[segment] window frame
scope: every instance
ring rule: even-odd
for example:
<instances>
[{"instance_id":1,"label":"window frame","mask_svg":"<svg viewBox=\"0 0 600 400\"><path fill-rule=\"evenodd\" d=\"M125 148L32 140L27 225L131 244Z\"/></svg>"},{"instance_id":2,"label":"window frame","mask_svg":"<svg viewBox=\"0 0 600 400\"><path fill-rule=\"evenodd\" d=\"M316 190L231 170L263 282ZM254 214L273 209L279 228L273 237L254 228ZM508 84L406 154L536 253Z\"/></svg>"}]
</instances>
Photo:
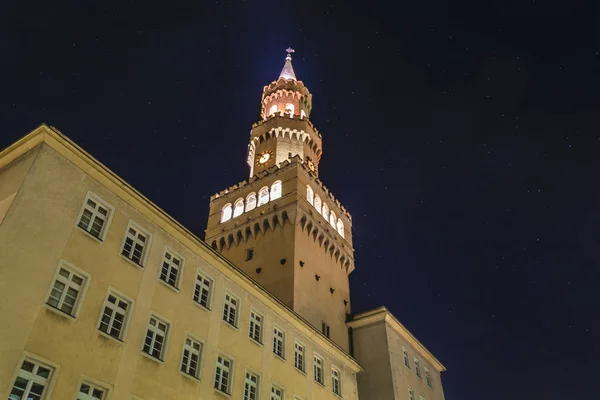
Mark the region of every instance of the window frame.
<instances>
[{"instance_id":1,"label":"window frame","mask_svg":"<svg viewBox=\"0 0 600 400\"><path fill-rule=\"evenodd\" d=\"M202 340L196 336L191 333L186 331L184 337L179 365L179 372L183 375L189 378L192 378L196 380L200 380L203 365L204 357L206 343ZM196 375L195 376L188 373L189 372L182 371L183 364L185 352L187 344L186 342L188 339L199 344L200 346L196 371Z\"/></svg>"},{"instance_id":2,"label":"window frame","mask_svg":"<svg viewBox=\"0 0 600 400\"><path fill-rule=\"evenodd\" d=\"M248 337L253 341L258 344L262 346L264 341L264 337L265 319L264 314L260 313L253 307L251 307L249 316L248 331ZM253 319L252 314L261 318L259 322L259 336L258 341L253 335L253 329L252 331L253 324L256 325L256 323Z\"/></svg>"},{"instance_id":3,"label":"window frame","mask_svg":"<svg viewBox=\"0 0 600 400\"><path fill-rule=\"evenodd\" d=\"M85 384L93 388L99 389L104 391L104 397L100 400L109 400L111 396L113 388L112 386L105 383L89 377L84 375L82 376L77 387L77 392L75 396L75 400L79 400L79 396L81 389L81 384ZM94 400L97 398L91 397L83 400Z\"/></svg>"},{"instance_id":4,"label":"window frame","mask_svg":"<svg viewBox=\"0 0 600 400\"><path fill-rule=\"evenodd\" d=\"M197 268L196 271L193 290L192 293L192 299L193 303L205 310L210 311L212 306L214 290L215 280L209 275L205 273L205 271L200 268ZM207 304L206 306L200 303L201 295L202 292L200 290L200 295L198 298L198 302L195 298L196 294L196 286L198 283L198 276L202 276L202 277L210 282L210 285L208 289L207 300ZM204 282L201 283L204 284Z\"/></svg>"},{"instance_id":5,"label":"window frame","mask_svg":"<svg viewBox=\"0 0 600 400\"><path fill-rule=\"evenodd\" d=\"M152 235L145 229L132 220L130 219L125 231L120 248L119 253L121 257L130 263L140 268L144 269L146 265L152 242ZM142 253L142 257L140 259L140 263L138 263L134 260L123 254L125 244L128 237L130 228L136 231L137 234L141 233L145 235L147 239L144 246ZM139 240L136 234L136 241ZM134 248L132 245L132 252Z\"/></svg>"},{"instance_id":6,"label":"window frame","mask_svg":"<svg viewBox=\"0 0 600 400\"><path fill-rule=\"evenodd\" d=\"M304 373L302 374L306 374L306 345L303 343L295 339L294 344L294 368L298 371ZM302 362L300 368L297 365L297 355L299 354L297 350L297 346L301 346L301 351L300 353Z\"/></svg>"},{"instance_id":7,"label":"window frame","mask_svg":"<svg viewBox=\"0 0 600 400\"><path fill-rule=\"evenodd\" d=\"M411 400L415 400L415 393L413 389L409 387L408 390L408 399Z\"/></svg>"},{"instance_id":8,"label":"window frame","mask_svg":"<svg viewBox=\"0 0 600 400\"><path fill-rule=\"evenodd\" d=\"M60 315L74 320L78 319L81 308L91 281L91 275L63 259L60 259L50 284L46 295L44 305L50 310ZM48 303L51 294L61 269L65 269L83 278L84 281L75 302L73 309L74 313L70 314L63 310ZM61 296L62 301L64 302L64 296L65 290Z\"/></svg>"},{"instance_id":9,"label":"window frame","mask_svg":"<svg viewBox=\"0 0 600 400\"><path fill-rule=\"evenodd\" d=\"M229 326L237 329L239 328L239 324L241 309L241 301L240 297L234 294L231 291L227 290L224 295L223 300L224 298L223 307L223 311L221 320ZM229 316L231 312L231 305L227 301L227 295L231 299L236 301L235 308L234 322L233 324L229 322ZM228 308L228 320L225 319L225 309L226 305Z\"/></svg>"},{"instance_id":10,"label":"window frame","mask_svg":"<svg viewBox=\"0 0 600 400\"><path fill-rule=\"evenodd\" d=\"M128 330L135 303L135 300L124 294L113 287L109 286L103 302L101 308L100 313L96 327L96 331L100 334L105 337L116 341L119 343L124 343ZM111 295L128 303L128 305L125 316L123 320L122 326L120 332L120 337L117 338L102 330L100 328L102 322L102 318L104 314L105 307L108 301L109 295ZM111 315L111 319L114 320Z\"/></svg>"},{"instance_id":11,"label":"window frame","mask_svg":"<svg viewBox=\"0 0 600 400\"><path fill-rule=\"evenodd\" d=\"M281 180L275 180L271 185L269 189L269 201L277 200L278 199L282 197L283 193L283 185Z\"/></svg>"},{"instance_id":12,"label":"window frame","mask_svg":"<svg viewBox=\"0 0 600 400\"><path fill-rule=\"evenodd\" d=\"M248 194L245 199L244 204L244 212L248 212L254 210L257 206L258 200L257 193L253 191ZM248 201L252 198L254 199L253 203L252 203Z\"/></svg>"},{"instance_id":13,"label":"window frame","mask_svg":"<svg viewBox=\"0 0 600 400\"><path fill-rule=\"evenodd\" d=\"M243 394L242 396L243 400L260 400L261 383L261 379L260 374L252 370L247 368L245 371L244 375L244 379ZM249 381L251 386L253 384L252 380L248 378L248 375L255 376L256 378L255 389L256 387L255 395L254 399L250 397L246 397L246 385Z\"/></svg>"},{"instance_id":14,"label":"window frame","mask_svg":"<svg viewBox=\"0 0 600 400\"><path fill-rule=\"evenodd\" d=\"M407 349L403 346L402 349L404 361L405 368L406 367L410 369L411 369L410 364L410 360Z\"/></svg>"},{"instance_id":15,"label":"window frame","mask_svg":"<svg viewBox=\"0 0 600 400\"><path fill-rule=\"evenodd\" d=\"M429 387L433 387L432 384L431 374L429 369L426 367L424 367L425 377L426 383Z\"/></svg>"},{"instance_id":16,"label":"window frame","mask_svg":"<svg viewBox=\"0 0 600 400\"><path fill-rule=\"evenodd\" d=\"M332 391L336 396L341 397L342 397L342 376L341 369L338 368L334 366L331 366L331 379ZM334 385L336 372L337 374L337 379L338 391L336 391L335 384Z\"/></svg>"},{"instance_id":17,"label":"window frame","mask_svg":"<svg viewBox=\"0 0 600 400\"><path fill-rule=\"evenodd\" d=\"M56 381L56 378L59 374L60 364L56 363L38 355L24 350L21 356L12 375L12 378L9 382L8 390L9 396L14 388L16 381L19 377L23 378L20 374L24 362L27 361L31 363L40 365L50 370L50 374L40 400L47 400L52 399L52 395ZM28 381L28 387L30 381Z\"/></svg>"},{"instance_id":18,"label":"window frame","mask_svg":"<svg viewBox=\"0 0 600 400\"><path fill-rule=\"evenodd\" d=\"M281 392L279 396L279 399L274 399L277 400L285 400L285 390L282 386L271 383L271 387L269 399L272 400L273 400L273 390L277 390Z\"/></svg>"},{"instance_id":19,"label":"window frame","mask_svg":"<svg viewBox=\"0 0 600 400\"><path fill-rule=\"evenodd\" d=\"M272 349L272 353L276 356L282 360L286 361L286 353L285 349L286 345L286 331L281 328L277 325L275 324L274 323L272 332L273 334ZM275 351L276 347L275 348L276 345L277 335L275 331L280 331L282 334L281 338L282 344L281 343L282 354L280 355Z\"/></svg>"},{"instance_id":20,"label":"window frame","mask_svg":"<svg viewBox=\"0 0 600 400\"><path fill-rule=\"evenodd\" d=\"M414 357L413 360L415 367L416 376L420 379L422 379L422 374L420 368L420 360L416 357Z\"/></svg>"},{"instance_id":21,"label":"window frame","mask_svg":"<svg viewBox=\"0 0 600 400\"><path fill-rule=\"evenodd\" d=\"M82 204L79 212L75 221L75 226L92 238L100 242L104 242L109 229L115 212L115 208L111 204L107 202L102 198L90 190L88 190ZM79 225L85 209L87 204L88 198L107 209L108 213L103 226L100 234L98 237L91 233L89 230L85 229Z\"/></svg>"},{"instance_id":22,"label":"window frame","mask_svg":"<svg viewBox=\"0 0 600 400\"><path fill-rule=\"evenodd\" d=\"M181 284L181 280L183 273L185 265L185 259L182 255L171 248L167 246L165 246L163 251L163 255L160 264L158 276L158 280L169 288L179 292ZM173 267L173 259L176 258L180 260L180 265L177 267L178 269L175 285L173 285L169 282L162 279L163 270L166 257L167 253L171 255L171 260L167 262L169 263L169 268L167 274L167 280L170 276L170 274Z\"/></svg>"},{"instance_id":23,"label":"window frame","mask_svg":"<svg viewBox=\"0 0 600 400\"><path fill-rule=\"evenodd\" d=\"M325 388L324 373L325 362L324 358L317 353L313 353L313 380ZM317 364L316 360L320 360L321 380L317 379Z\"/></svg>"},{"instance_id":24,"label":"window frame","mask_svg":"<svg viewBox=\"0 0 600 400\"><path fill-rule=\"evenodd\" d=\"M144 337L142 341L141 351L143 355L152 360L157 362L164 363L167 357L168 350L168 346L170 339L172 329L173 325L171 321L160 315L150 310L150 314L147 322ZM164 340L162 344L160 356L156 357L152 354L145 351L144 348L146 344L147 335L151 325L150 323L153 318L158 322L156 323L162 323L166 325L166 330L164 333ZM154 348L153 345L155 344L156 332L152 339L150 348L151 352ZM157 331L159 327L155 327Z\"/></svg>"},{"instance_id":25,"label":"window frame","mask_svg":"<svg viewBox=\"0 0 600 400\"><path fill-rule=\"evenodd\" d=\"M229 396L232 396L232 391L234 378L235 360L231 357L222 353L217 353L217 358L215 364L215 368L213 376L213 381L212 385L213 389L219 392L219 393L223 393ZM221 390L220 388L215 386L217 374L217 369L219 366L219 357L229 362L228 371L227 369L228 374L226 391ZM219 386L222 381L222 374L219 380Z\"/></svg>"},{"instance_id":26,"label":"window frame","mask_svg":"<svg viewBox=\"0 0 600 400\"><path fill-rule=\"evenodd\" d=\"M243 197L239 197L233 204L232 219L236 218L242 215L245 211L245 201ZM240 212L237 215L236 212Z\"/></svg>"}]
</instances>

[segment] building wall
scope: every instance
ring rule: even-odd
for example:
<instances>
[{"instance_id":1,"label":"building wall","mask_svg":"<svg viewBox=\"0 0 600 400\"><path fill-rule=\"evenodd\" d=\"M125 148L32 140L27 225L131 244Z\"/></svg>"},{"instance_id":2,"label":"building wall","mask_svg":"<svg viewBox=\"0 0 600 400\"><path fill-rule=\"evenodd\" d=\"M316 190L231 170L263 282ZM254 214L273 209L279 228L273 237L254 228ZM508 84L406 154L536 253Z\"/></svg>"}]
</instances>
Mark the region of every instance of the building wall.
<instances>
[{"instance_id":1,"label":"building wall","mask_svg":"<svg viewBox=\"0 0 600 400\"><path fill-rule=\"evenodd\" d=\"M395 397L392 370L388 349L387 332L384 324L376 324L353 330L352 335L354 344L353 353L354 357L359 360L364 369L358 376L359 397L362 399L376 400L406 399L409 397Z\"/></svg>"},{"instance_id":2,"label":"building wall","mask_svg":"<svg viewBox=\"0 0 600 400\"><path fill-rule=\"evenodd\" d=\"M110 399L129 399L131 394L143 399L178 399L223 398L212 389L217 354L226 354L234 360L233 398L241 398L246 367L257 372L261 379L260 398L268 398L272 382L284 388L287 400L296 395L306 400L336 398L331 389L330 369L333 364L342 371L342 394L345 399L357 399L356 376L341 352L318 337L318 333L304 327L303 323L272 300L265 301L250 281L233 273L224 273L224 262L211 252L182 243L174 237L168 224L158 226L139 212L140 201L134 197L121 198L47 145L42 145L38 156L0 227L0 292L4 294L0 309L3 320L0 330L0 395L7 397L23 354L27 352L52 362L57 368L52 399L74 399L81 378L85 375L111 388ZM68 261L91 276L78 317L71 319L46 306L48 291L60 260ZM134 300L133 311L123 343L99 334L97 327L103 303L110 286ZM76 220L89 189L114 207L115 211L105 239L102 243L76 227ZM172 323L164 363L149 359L141 352L150 312L158 314ZM130 219L149 232L152 239L145 268L134 265L120 255L123 236ZM191 379L179 372L183 343L187 332L205 342L200 380ZM181 254L185 259L180 288L175 290L158 280L165 245ZM215 281L211 311L205 310L192 301L194 280L198 267ZM241 299L238 328L233 328L221 320L224 295L227 290ZM264 315L263 346L248 339L248 320L251 307ZM275 323L286 332L286 361L272 354L272 328ZM315 351L325 358L325 388L312 379L312 355ZM306 374L297 371L292 363L295 338L306 345Z\"/></svg>"}]
</instances>

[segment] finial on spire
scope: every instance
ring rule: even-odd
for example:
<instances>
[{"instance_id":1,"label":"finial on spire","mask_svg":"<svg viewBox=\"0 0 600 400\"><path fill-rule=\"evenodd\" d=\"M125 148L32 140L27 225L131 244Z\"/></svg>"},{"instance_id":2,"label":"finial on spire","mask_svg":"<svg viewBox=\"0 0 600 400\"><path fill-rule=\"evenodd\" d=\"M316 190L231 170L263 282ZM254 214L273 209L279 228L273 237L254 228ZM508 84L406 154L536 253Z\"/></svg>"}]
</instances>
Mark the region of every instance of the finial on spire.
<instances>
[{"instance_id":1,"label":"finial on spire","mask_svg":"<svg viewBox=\"0 0 600 400\"><path fill-rule=\"evenodd\" d=\"M297 80L291 63L292 59L291 54L295 52L295 50L290 47L289 46L286 50L287 54L285 63L280 75L280 78Z\"/></svg>"}]
</instances>

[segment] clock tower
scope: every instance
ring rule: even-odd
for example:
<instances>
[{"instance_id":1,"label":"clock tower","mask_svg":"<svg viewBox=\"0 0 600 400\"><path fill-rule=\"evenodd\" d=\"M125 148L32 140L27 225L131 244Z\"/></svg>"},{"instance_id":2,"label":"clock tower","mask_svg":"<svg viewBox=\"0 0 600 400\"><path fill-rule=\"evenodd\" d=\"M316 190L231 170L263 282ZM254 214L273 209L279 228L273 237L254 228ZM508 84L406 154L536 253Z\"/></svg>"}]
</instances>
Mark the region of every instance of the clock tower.
<instances>
[{"instance_id":1,"label":"clock tower","mask_svg":"<svg viewBox=\"0 0 600 400\"><path fill-rule=\"evenodd\" d=\"M252 126L247 161L250 168L249 179L240 182L212 196L205 240L216 250L345 350L349 350L349 341L345 318L350 312L350 298L348 277L354 268L354 262L351 231L351 216L341 204L318 178L319 164L322 153L322 137L310 120L312 96L301 80L297 80L292 64L292 49L288 49L288 54L279 78L264 87L261 100L260 120Z\"/></svg>"}]
</instances>

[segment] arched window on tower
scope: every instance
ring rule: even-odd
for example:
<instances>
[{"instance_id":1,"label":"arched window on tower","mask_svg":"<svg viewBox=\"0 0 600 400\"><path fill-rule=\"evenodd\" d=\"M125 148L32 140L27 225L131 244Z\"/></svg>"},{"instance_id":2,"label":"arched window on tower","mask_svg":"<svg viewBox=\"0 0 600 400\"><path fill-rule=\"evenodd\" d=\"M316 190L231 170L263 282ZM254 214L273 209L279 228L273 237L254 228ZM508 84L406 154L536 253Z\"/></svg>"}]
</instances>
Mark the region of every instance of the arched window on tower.
<instances>
[{"instance_id":1,"label":"arched window on tower","mask_svg":"<svg viewBox=\"0 0 600 400\"><path fill-rule=\"evenodd\" d=\"M314 192L312 188L308 185L307 186L307 201L312 205L314 205Z\"/></svg>"},{"instance_id":2,"label":"arched window on tower","mask_svg":"<svg viewBox=\"0 0 600 400\"><path fill-rule=\"evenodd\" d=\"M256 206L260 206L269 202L269 188L266 186L259 190L258 197L258 205Z\"/></svg>"},{"instance_id":3,"label":"arched window on tower","mask_svg":"<svg viewBox=\"0 0 600 400\"><path fill-rule=\"evenodd\" d=\"M344 225L340 217L337 222L337 229L338 233L342 236L343 239L345 237L344 232Z\"/></svg>"},{"instance_id":4,"label":"arched window on tower","mask_svg":"<svg viewBox=\"0 0 600 400\"><path fill-rule=\"evenodd\" d=\"M301 110L300 113L301 118L306 118L306 112L303 110Z\"/></svg>"},{"instance_id":5,"label":"arched window on tower","mask_svg":"<svg viewBox=\"0 0 600 400\"><path fill-rule=\"evenodd\" d=\"M247 212L256 208L257 202L256 194L257 193L253 192L249 194L246 199L246 204L245 211Z\"/></svg>"},{"instance_id":6,"label":"arched window on tower","mask_svg":"<svg viewBox=\"0 0 600 400\"><path fill-rule=\"evenodd\" d=\"M314 199L314 206L320 214L321 211L321 208L322 204L321 200L318 194L315 194Z\"/></svg>"},{"instance_id":7,"label":"arched window on tower","mask_svg":"<svg viewBox=\"0 0 600 400\"><path fill-rule=\"evenodd\" d=\"M234 204L233 214L233 218L237 217L243 213L244 211L244 202L243 198L240 198L236 200Z\"/></svg>"},{"instance_id":8,"label":"arched window on tower","mask_svg":"<svg viewBox=\"0 0 600 400\"><path fill-rule=\"evenodd\" d=\"M326 203L323 203L322 208L322 214L326 221L329 219L329 209Z\"/></svg>"},{"instance_id":9,"label":"arched window on tower","mask_svg":"<svg viewBox=\"0 0 600 400\"><path fill-rule=\"evenodd\" d=\"M290 114L290 116L293 116L294 114L294 105L290 103L287 103L285 107L285 114Z\"/></svg>"},{"instance_id":10,"label":"arched window on tower","mask_svg":"<svg viewBox=\"0 0 600 400\"><path fill-rule=\"evenodd\" d=\"M270 108L269 112L269 116L271 116L277 113L278 109L277 105L272 105Z\"/></svg>"},{"instance_id":11,"label":"arched window on tower","mask_svg":"<svg viewBox=\"0 0 600 400\"><path fill-rule=\"evenodd\" d=\"M272 184L270 192L270 200L274 200L280 198L282 195L282 182L279 180Z\"/></svg>"},{"instance_id":12,"label":"arched window on tower","mask_svg":"<svg viewBox=\"0 0 600 400\"><path fill-rule=\"evenodd\" d=\"M232 205L229 203L225 205L222 210L221 223L225 222L231 219L232 213Z\"/></svg>"},{"instance_id":13,"label":"arched window on tower","mask_svg":"<svg viewBox=\"0 0 600 400\"><path fill-rule=\"evenodd\" d=\"M336 225L337 221L336 214L335 215L334 211L331 211L329 218L329 221L331 225L334 229L336 229Z\"/></svg>"}]
</instances>

